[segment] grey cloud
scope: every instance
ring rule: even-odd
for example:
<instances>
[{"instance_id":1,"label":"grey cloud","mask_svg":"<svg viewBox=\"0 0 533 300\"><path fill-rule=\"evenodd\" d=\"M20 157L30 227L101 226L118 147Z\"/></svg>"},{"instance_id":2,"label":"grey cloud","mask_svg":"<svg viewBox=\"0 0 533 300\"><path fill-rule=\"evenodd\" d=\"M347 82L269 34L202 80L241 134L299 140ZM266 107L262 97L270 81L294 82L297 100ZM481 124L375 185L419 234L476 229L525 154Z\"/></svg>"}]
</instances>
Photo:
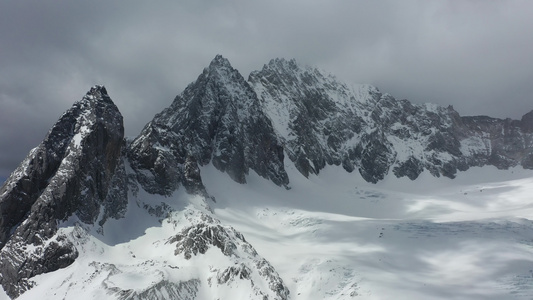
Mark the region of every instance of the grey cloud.
<instances>
[{"instance_id":1,"label":"grey cloud","mask_svg":"<svg viewBox=\"0 0 533 300\"><path fill-rule=\"evenodd\" d=\"M452 104L462 114L481 114L517 118L533 108L532 95L533 62L530 58L533 48L533 21L528 14L533 8L533 1L372 1L251 1L239 0L230 2L196 1L161 1L156 3L145 1L7 1L0 4L0 146L0 177L9 175L31 148L37 146L56 119L94 84L105 84L112 98L124 115L127 135L136 135L155 114L170 104L173 98L198 76L216 54L223 54L244 76L276 57L295 58L302 63L319 66L348 82L373 84L399 98L406 98L416 102L432 102L444 105Z\"/></svg>"}]
</instances>

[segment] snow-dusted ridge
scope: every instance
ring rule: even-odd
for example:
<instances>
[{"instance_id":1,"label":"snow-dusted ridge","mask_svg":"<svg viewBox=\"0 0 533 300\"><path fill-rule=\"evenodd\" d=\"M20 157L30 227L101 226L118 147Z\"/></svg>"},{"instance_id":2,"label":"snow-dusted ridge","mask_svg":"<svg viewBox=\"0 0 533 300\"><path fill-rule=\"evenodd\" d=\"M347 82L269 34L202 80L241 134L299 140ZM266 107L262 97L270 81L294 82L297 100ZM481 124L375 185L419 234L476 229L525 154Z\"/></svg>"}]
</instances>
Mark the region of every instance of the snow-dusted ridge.
<instances>
[{"instance_id":1,"label":"snow-dusted ridge","mask_svg":"<svg viewBox=\"0 0 533 300\"><path fill-rule=\"evenodd\" d=\"M406 176L414 180L426 169L435 176L454 177L458 171L463 171L473 166L494 165L502 169L518 165L531 168L533 157L532 151L533 139L531 123L532 113L527 114L520 120L504 120L486 117L462 117L451 107L442 107L432 104L415 105L406 100L399 100L369 85L350 86L337 80L334 76L314 68L300 65L294 60L274 59L259 71L251 72L249 81L256 91L264 110L271 120L290 160L294 162L300 172L306 176L319 173L326 165L341 165L349 172L356 170L369 182L377 182L391 172L400 177Z\"/></svg>"},{"instance_id":2,"label":"snow-dusted ridge","mask_svg":"<svg viewBox=\"0 0 533 300\"><path fill-rule=\"evenodd\" d=\"M417 299L530 299L533 295L530 282L533 265L533 206L530 202L533 161L533 111L518 120L460 116L455 110L430 104L418 105L394 97L368 85L349 85L316 68L301 66L294 60L275 59L245 80L224 57L218 55L205 70L131 141L123 138L122 117L103 86L95 86L58 120L41 145L34 149L0 189L0 283L9 297L23 299Z\"/></svg>"}]
</instances>

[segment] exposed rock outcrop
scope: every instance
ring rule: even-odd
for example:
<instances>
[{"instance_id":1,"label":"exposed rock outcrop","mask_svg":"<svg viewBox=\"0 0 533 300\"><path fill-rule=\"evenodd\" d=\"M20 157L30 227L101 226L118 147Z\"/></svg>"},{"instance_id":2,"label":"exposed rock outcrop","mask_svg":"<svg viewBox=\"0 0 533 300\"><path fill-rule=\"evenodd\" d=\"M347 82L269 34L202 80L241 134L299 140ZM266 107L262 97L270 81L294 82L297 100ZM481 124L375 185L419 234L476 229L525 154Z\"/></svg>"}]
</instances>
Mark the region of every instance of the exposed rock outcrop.
<instances>
[{"instance_id":1,"label":"exposed rock outcrop","mask_svg":"<svg viewBox=\"0 0 533 300\"><path fill-rule=\"evenodd\" d=\"M204 218L205 222L185 228L179 233L168 240L168 244L176 244L175 256L183 255L185 259L190 259L194 256L205 254L211 248L216 248L224 255L230 258L235 262L224 269L216 270L216 284L221 285L230 285L234 282L247 282L254 292L253 298L257 297L265 299L288 299L290 292L279 275L270 263L259 255L253 247L245 240L243 235L232 228L218 224L210 217ZM266 283L268 290L261 290L257 285L258 280ZM210 284L215 284L212 279Z\"/></svg>"}]
</instances>

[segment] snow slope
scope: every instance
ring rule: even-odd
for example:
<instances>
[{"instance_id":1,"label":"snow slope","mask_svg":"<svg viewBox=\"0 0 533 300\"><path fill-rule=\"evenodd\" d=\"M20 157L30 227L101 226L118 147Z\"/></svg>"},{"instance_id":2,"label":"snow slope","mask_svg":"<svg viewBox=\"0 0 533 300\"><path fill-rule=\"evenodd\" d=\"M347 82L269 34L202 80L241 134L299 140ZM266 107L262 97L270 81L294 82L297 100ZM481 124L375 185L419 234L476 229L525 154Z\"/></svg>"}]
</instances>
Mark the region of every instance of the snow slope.
<instances>
[{"instance_id":1,"label":"snow slope","mask_svg":"<svg viewBox=\"0 0 533 300\"><path fill-rule=\"evenodd\" d=\"M533 295L533 219L533 179L531 171L517 169L502 171L492 167L475 168L460 174L457 179L436 178L425 172L417 181L389 177L375 185L367 183L355 172L348 176L341 167L328 167L317 177L304 178L291 166L287 166L293 189L285 191L265 181L258 176L250 176L248 185L237 185L211 168L202 169L204 181L209 192L216 195L215 214L225 223L230 224L245 235L248 241L255 246L259 253L272 263L290 289L292 299L383 299L531 299Z\"/></svg>"},{"instance_id":2,"label":"snow slope","mask_svg":"<svg viewBox=\"0 0 533 300\"><path fill-rule=\"evenodd\" d=\"M79 258L69 267L35 277L36 286L18 299L141 299L146 296L155 299L262 299L258 291L268 291L268 281L258 273L250 275L255 286L245 280L221 281L224 269L241 264L252 266L263 257L273 266L289 290L291 299L529 299L533 296L533 205L530 200L533 193L533 177L530 171L517 168L505 171L493 167L473 168L454 179L436 178L425 172L417 181L390 176L377 184L366 183L356 172L348 174L340 167L326 167L319 176L303 177L290 162L286 168L292 179L290 189L282 188L252 172L247 178L247 184L239 184L210 165L201 168L202 177L208 192L215 197L216 202L178 191L169 197L151 195L141 189L130 196L137 200L130 202L125 218L108 221L100 232L90 228L82 229L75 219L62 224L60 231L78 242ZM211 247L202 255L192 255L191 260L175 253L177 246L168 239L192 224L209 223L242 233L246 242L256 249L258 257L240 249L234 256L223 255L219 249ZM269 300L277 297L270 293Z\"/></svg>"}]
</instances>

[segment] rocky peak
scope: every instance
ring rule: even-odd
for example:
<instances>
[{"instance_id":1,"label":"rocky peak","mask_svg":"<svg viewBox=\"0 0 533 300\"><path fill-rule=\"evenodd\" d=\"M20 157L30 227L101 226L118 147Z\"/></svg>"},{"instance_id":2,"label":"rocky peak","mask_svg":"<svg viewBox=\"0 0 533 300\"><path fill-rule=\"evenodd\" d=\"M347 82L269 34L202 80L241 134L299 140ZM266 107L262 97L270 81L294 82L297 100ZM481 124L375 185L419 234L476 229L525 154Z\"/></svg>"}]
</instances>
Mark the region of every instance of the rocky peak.
<instances>
[{"instance_id":1,"label":"rocky peak","mask_svg":"<svg viewBox=\"0 0 533 300\"><path fill-rule=\"evenodd\" d=\"M369 85L346 85L333 76L314 68L301 66L293 60L274 59L260 70L250 74L249 81L260 99L263 109L270 117L289 157L303 175L316 174L326 165L342 165L347 171L358 170L365 180L376 183L391 171L397 176L407 176L414 180L424 169L436 176L454 177L457 170L464 170L471 166L490 164L505 168L519 164L525 167L533 166L533 157L530 153L533 113L527 114L519 121L476 118L462 118L451 107L447 108L431 104L415 105L406 100L398 100L388 94L383 94L376 88Z\"/></svg>"},{"instance_id":2,"label":"rocky peak","mask_svg":"<svg viewBox=\"0 0 533 300\"><path fill-rule=\"evenodd\" d=\"M196 82L191 84L204 83L208 85L212 85L217 87L221 89L221 92L228 92L231 96L231 92L238 92L237 88L234 89L235 86L244 85L245 80L242 76L239 71L233 68L228 59L227 59L220 55L217 55L210 63L208 67L204 69L203 73L199 76ZM230 97L227 99L231 101L238 99L238 97ZM196 87L197 90L202 85Z\"/></svg>"},{"instance_id":3,"label":"rocky peak","mask_svg":"<svg viewBox=\"0 0 533 300\"><path fill-rule=\"evenodd\" d=\"M8 293L15 296L32 285L28 282L19 282L23 279L69 265L77 255L77 249L65 239L56 236L59 224L71 217L88 224L103 223L108 217L119 218L127 205L125 172L121 154L123 146L123 123L121 114L109 97L103 86L95 86L79 101L63 114L38 147L32 150L24 161L10 176L0 191L0 282ZM35 255L29 255L19 250L27 244L31 244Z\"/></svg>"},{"instance_id":4,"label":"rocky peak","mask_svg":"<svg viewBox=\"0 0 533 300\"><path fill-rule=\"evenodd\" d=\"M103 85L96 85L92 87L91 87L84 97L84 99L95 100L93 99L100 100L105 100L109 101L110 99L106 89Z\"/></svg>"},{"instance_id":5,"label":"rocky peak","mask_svg":"<svg viewBox=\"0 0 533 300\"><path fill-rule=\"evenodd\" d=\"M261 102L263 109L273 121L277 133L284 143L286 152L301 173L307 176L311 173L317 174L327 164L341 164L343 159L341 153L342 141L349 139L360 132L364 121L360 114L362 104L365 100L355 98L365 94L360 91L356 94L346 85L340 82L333 76L314 68L301 66L294 60L274 59L260 71L252 72L249 77L249 82L256 91Z\"/></svg>"},{"instance_id":6,"label":"rocky peak","mask_svg":"<svg viewBox=\"0 0 533 300\"><path fill-rule=\"evenodd\" d=\"M310 85L317 81L317 79L326 77L317 69L301 65L294 59L288 60L281 58L277 58L272 60L267 64L265 64L261 70L252 72L249 76L249 81L253 83L263 77L273 84L285 86L292 86L297 87L305 84Z\"/></svg>"},{"instance_id":7,"label":"rocky peak","mask_svg":"<svg viewBox=\"0 0 533 300\"><path fill-rule=\"evenodd\" d=\"M188 173L184 171L185 161L191 174L199 174L198 165L205 165L211 162L218 169L226 173L237 182L244 183L246 175L250 169L280 185L285 185L289 182L283 166L283 150L273 130L271 122L262 110L258 99L254 91L237 70L233 69L227 60L221 56L217 56L198 78L195 82L190 84L181 94L177 96L171 106L156 116L132 143L129 151L133 167L137 172L138 178L145 188L153 192L169 194L182 183L190 191L203 190L201 181L186 179Z\"/></svg>"},{"instance_id":8,"label":"rocky peak","mask_svg":"<svg viewBox=\"0 0 533 300\"><path fill-rule=\"evenodd\" d=\"M282 58L276 58L271 60L270 59L269 63L264 65L261 71L263 72L269 71L273 71L280 74L285 73L289 74L294 73L298 73L302 68L297 62L294 58L289 60ZM252 73L260 72L260 71L256 71Z\"/></svg>"},{"instance_id":9,"label":"rocky peak","mask_svg":"<svg viewBox=\"0 0 533 300\"><path fill-rule=\"evenodd\" d=\"M217 69L228 69L233 70L233 69L228 59L219 54L215 56L215 57L210 63L208 69L212 69L210 70Z\"/></svg>"}]
</instances>

